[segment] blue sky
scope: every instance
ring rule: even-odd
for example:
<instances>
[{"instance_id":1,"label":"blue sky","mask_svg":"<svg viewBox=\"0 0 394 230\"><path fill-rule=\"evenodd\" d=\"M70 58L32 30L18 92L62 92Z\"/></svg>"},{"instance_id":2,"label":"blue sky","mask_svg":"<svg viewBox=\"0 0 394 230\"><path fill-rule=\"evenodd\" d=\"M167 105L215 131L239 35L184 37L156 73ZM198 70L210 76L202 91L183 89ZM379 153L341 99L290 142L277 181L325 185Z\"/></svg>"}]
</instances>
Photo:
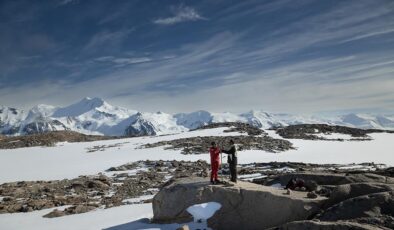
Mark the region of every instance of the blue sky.
<instances>
[{"instance_id":1,"label":"blue sky","mask_svg":"<svg viewBox=\"0 0 394 230\"><path fill-rule=\"evenodd\" d=\"M25 108L39 103L66 105L87 96L104 98L110 103L144 111L164 111L168 112L191 111L200 109L237 112L258 109L276 112L308 113L324 111L391 111L394 106L394 0L317 1L301 0L214 1L116 0L2 1L0 5L0 104Z\"/></svg>"}]
</instances>

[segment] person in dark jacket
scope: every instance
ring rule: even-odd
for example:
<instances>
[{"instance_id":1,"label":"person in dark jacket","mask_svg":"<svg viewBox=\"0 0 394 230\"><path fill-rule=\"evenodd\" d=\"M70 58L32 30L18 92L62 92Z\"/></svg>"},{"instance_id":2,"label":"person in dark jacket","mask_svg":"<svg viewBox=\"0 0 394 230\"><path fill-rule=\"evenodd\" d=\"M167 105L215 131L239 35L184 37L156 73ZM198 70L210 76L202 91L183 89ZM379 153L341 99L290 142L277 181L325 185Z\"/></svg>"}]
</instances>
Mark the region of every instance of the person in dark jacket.
<instances>
[{"instance_id":1,"label":"person in dark jacket","mask_svg":"<svg viewBox=\"0 0 394 230\"><path fill-rule=\"evenodd\" d=\"M218 179L218 172L220 164L219 156L220 152L220 150L217 146L215 142L212 142L211 145L210 149L209 149L211 161L211 178L210 180L212 184L215 184L220 182Z\"/></svg>"},{"instance_id":2,"label":"person in dark jacket","mask_svg":"<svg viewBox=\"0 0 394 230\"><path fill-rule=\"evenodd\" d=\"M227 150L222 150L223 153L228 154L228 160L230 171L231 177L231 181L236 183L237 181L237 149L233 140L230 140L230 148Z\"/></svg>"}]
</instances>

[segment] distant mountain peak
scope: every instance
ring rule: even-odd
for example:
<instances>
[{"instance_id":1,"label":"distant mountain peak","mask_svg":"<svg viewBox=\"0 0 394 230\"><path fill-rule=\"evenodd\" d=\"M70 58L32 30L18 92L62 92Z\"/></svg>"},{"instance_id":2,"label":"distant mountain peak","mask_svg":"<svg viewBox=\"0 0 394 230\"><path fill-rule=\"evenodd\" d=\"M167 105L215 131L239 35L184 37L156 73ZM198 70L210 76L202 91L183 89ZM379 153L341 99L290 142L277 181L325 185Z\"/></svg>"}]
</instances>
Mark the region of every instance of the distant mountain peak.
<instances>
[{"instance_id":1,"label":"distant mountain peak","mask_svg":"<svg viewBox=\"0 0 394 230\"><path fill-rule=\"evenodd\" d=\"M80 103L92 105L92 107L99 107L107 103L102 99L98 97L92 97L94 98L88 97L86 97L84 98L80 101Z\"/></svg>"},{"instance_id":2,"label":"distant mountain peak","mask_svg":"<svg viewBox=\"0 0 394 230\"><path fill-rule=\"evenodd\" d=\"M98 108L104 106L102 105L111 106L102 99L97 97L92 98L88 97L85 97L80 101L69 106L61 108L55 111L53 115L55 117L64 117L69 116L73 117L81 115L87 112Z\"/></svg>"}]
</instances>

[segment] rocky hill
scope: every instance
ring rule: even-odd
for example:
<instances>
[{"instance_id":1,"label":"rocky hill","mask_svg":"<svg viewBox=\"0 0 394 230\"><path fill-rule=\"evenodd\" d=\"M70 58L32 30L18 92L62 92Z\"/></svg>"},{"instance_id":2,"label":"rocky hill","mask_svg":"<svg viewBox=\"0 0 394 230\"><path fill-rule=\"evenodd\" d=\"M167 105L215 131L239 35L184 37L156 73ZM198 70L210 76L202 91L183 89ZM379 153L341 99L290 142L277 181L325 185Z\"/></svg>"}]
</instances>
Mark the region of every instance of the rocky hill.
<instances>
[{"instance_id":1,"label":"rocky hill","mask_svg":"<svg viewBox=\"0 0 394 230\"><path fill-rule=\"evenodd\" d=\"M52 146L59 142L84 142L91 141L112 139L118 137L111 137L92 135L87 135L72 131L54 131L52 132L48 132L28 135L22 136L16 136L12 137L0 136L0 149L9 149L26 147L41 146Z\"/></svg>"},{"instance_id":2,"label":"rocky hill","mask_svg":"<svg viewBox=\"0 0 394 230\"><path fill-rule=\"evenodd\" d=\"M244 123L226 122L224 123L216 123L201 127L198 129L208 129L222 127L228 127L222 131L225 133L235 132L248 134L246 135L240 135L238 134L230 136L214 136L194 137L184 138L147 144L141 147L146 148L152 148L160 146L167 146L166 149L172 149L181 150L181 153L186 154L205 154L209 148L212 141L216 142L220 148L229 148L228 144L231 138L236 144L239 151L254 149L255 150L262 150L273 153L294 149L293 144L287 140L273 138L267 135L267 133L260 129L249 124Z\"/></svg>"},{"instance_id":3,"label":"rocky hill","mask_svg":"<svg viewBox=\"0 0 394 230\"><path fill-rule=\"evenodd\" d=\"M369 140L372 138L367 134L376 133L380 133L384 132L389 133L394 133L394 131L387 130L373 129L362 129L343 126L336 125L318 124L300 124L298 125L292 125L285 127L277 128L276 131L278 134L284 138L291 139L321 140L341 140L341 138L330 138L329 136L333 134L343 134L347 135L353 139L351 140ZM318 134L323 134L327 136L321 136Z\"/></svg>"}]
</instances>

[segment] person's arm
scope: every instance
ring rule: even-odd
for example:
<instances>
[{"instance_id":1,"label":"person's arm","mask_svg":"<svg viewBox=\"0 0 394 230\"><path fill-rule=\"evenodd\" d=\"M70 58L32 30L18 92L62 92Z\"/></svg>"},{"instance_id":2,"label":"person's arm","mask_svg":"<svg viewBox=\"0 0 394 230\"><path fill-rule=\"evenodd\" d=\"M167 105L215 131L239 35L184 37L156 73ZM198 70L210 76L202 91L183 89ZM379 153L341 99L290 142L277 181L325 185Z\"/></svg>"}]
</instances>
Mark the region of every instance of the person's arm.
<instances>
[{"instance_id":1,"label":"person's arm","mask_svg":"<svg viewBox=\"0 0 394 230\"><path fill-rule=\"evenodd\" d=\"M235 154L236 151L235 146L232 146L227 152L227 154Z\"/></svg>"}]
</instances>

